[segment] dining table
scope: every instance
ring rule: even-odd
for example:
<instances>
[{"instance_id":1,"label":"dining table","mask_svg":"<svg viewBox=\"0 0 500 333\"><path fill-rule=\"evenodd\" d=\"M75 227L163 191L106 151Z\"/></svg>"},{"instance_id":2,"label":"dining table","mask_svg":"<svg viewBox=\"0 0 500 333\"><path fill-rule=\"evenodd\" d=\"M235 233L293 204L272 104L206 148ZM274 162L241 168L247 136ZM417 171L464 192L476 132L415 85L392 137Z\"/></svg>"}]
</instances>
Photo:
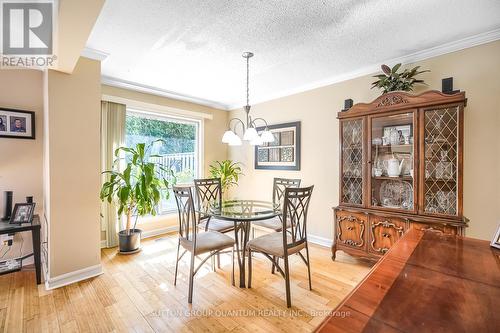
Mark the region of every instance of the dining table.
<instances>
[{"instance_id":1,"label":"dining table","mask_svg":"<svg viewBox=\"0 0 500 333\"><path fill-rule=\"evenodd\" d=\"M220 202L211 202L198 208L198 212L202 215L221 220L234 221L234 233L239 273L239 284L240 288L245 288L245 257L247 253L246 248L248 242L252 222L274 218L282 215L280 205L269 201L255 200L245 200L235 199L233 200L224 200Z\"/></svg>"}]
</instances>

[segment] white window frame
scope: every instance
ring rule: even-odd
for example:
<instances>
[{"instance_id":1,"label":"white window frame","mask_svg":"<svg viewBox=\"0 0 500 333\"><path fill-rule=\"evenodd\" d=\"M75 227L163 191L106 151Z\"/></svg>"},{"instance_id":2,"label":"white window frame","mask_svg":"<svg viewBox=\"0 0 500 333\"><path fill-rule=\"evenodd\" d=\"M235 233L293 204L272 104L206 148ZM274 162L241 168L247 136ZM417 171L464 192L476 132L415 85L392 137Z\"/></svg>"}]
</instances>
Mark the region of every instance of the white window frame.
<instances>
[{"instance_id":1,"label":"white window frame","mask_svg":"<svg viewBox=\"0 0 500 333\"><path fill-rule=\"evenodd\" d=\"M182 116L175 114L169 114L169 112L145 110L141 108L131 107L126 107L126 115L132 115L149 119L159 120L184 124L196 125L197 128L195 138L195 172L194 179L201 178L204 168L204 142L202 141L204 137L204 122L202 118ZM159 211L159 215L168 215L174 213L176 209ZM183 184L179 183L176 185L193 185L193 183Z\"/></svg>"}]
</instances>

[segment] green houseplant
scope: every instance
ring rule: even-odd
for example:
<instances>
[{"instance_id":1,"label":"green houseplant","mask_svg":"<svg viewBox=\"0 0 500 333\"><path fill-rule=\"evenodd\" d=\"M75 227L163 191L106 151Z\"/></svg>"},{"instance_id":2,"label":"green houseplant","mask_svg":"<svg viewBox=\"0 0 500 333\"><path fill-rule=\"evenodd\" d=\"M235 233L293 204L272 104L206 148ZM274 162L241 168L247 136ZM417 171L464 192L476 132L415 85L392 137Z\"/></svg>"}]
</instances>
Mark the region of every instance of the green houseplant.
<instances>
[{"instance_id":1,"label":"green houseplant","mask_svg":"<svg viewBox=\"0 0 500 333\"><path fill-rule=\"evenodd\" d=\"M146 215L156 215L156 208L161 199L161 194L163 190L168 200L169 194L168 189L170 185L175 183L175 178L171 170L158 163L151 161L151 157L160 157L157 155L148 155L153 144L162 140L156 140L146 147L145 143L138 143L134 148L122 147L115 150L115 160L113 163L113 169L117 169L117 167L124 159L126 166L122 171L110 170L102 172L109 175L109 179L103 184L100 193L100 199L109 203L114 202L118 208L117 212L119 216L126 215L126 229L119 232L119 248L121 253L128 253L137 251L140 247L141 230L136 228L137 218ZM136 216L133 228L131 220L134 214ZM125 157L120 157L120 152L124 153Z\"/></svg>"},{"instance_id":2,"label":"green houseplant","mask_svg":"<svg viewBox=\"0 0 500 333\"><path fill-rule=\"evenodd\" d=\"M401 62L391 68L385 64L381 66L381 68L384 74L372 76L379 79L372 83L372 88L378 88L383 89L383 94L393 91L412 91L415 84L426 84L423 80L416 79L415 77L420 74L426 72L431 72L428 70L419 71L420 66L417 66L411 69L405 69L403 72L397 73L401 66Z\"/></svg>"},{"instance_id":3,"label":"green houseplant","mask_svg":"<svg viewBox=\"0 0 500 333\"><path fill-rule=\"evenodd\" d=\"M212 177L221 179L221 184L223 193L230 188L235 185L237 185L240 176L243 175L239 162L234 162L230 160L224 160L222 161L216 161L214 164L210 165L209 171Z\"/></svg>"}]
</instances>

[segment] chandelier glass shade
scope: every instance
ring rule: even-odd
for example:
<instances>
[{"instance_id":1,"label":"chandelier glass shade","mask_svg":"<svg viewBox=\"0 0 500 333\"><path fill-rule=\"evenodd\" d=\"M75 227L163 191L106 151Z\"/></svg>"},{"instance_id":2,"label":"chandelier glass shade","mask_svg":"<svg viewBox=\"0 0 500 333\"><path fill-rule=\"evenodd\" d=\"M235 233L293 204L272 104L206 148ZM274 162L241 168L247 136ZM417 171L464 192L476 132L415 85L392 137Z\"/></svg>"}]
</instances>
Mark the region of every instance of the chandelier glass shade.
<instances>
[{"instance_id":1,"label":"chandelier glass shade","mask_svg":"<svg viewBox=\"0 0 500 333\"><path fill-rule=\"evenodd\" d=\"M246 122L245 122L238 118L233 118L229 121L227 129L222 138L222 143L225 143L231 146L237 146L242 145L242 139L236 133L238 125L241 125L241 131L243 135L243 140L249 142L252 146L262 145L263 143L272 142L275 140L274 135L269 130L267 121L262 118L257 118L253 119L250 115L249 94L249 60L254 54L250 52L244 52L242 56L246 59L246 104L244 107L246 114ZM256 127L257 122L262 122L264 126L261 126L264 130L259 134Z\"/></svg>"}]
</instances>

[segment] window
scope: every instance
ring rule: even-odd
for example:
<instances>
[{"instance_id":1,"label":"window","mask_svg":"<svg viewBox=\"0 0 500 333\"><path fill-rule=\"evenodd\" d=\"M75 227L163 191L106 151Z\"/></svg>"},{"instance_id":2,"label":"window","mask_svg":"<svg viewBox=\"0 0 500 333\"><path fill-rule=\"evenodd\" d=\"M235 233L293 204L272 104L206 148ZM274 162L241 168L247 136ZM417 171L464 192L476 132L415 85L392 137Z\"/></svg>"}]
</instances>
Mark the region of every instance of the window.
<instances>
[{"instance_id":1,"label":"window","mask_svg":"<svg viewBox=\"0 0 500 333\"><path fill-rule=\"evenodd\" d=\"M159 155L162 157L153 157L152 159L166 167L170 167L173 171L177 179L177 184L181 184L192 183L194 178L198 178L200 167L200 121L193 119L178 118L127 109L126 122L126 147L133 147L138 143L144 143L147 145L156 140L161 139L165 141L164 145L160 142L154 145L150 153L154 155ZM166 200L166 193L162 194L162 199L158 209L159 214L171 213L177 209L175 199L170 190L170 198Z\"/></svg>"}]
</instances>

